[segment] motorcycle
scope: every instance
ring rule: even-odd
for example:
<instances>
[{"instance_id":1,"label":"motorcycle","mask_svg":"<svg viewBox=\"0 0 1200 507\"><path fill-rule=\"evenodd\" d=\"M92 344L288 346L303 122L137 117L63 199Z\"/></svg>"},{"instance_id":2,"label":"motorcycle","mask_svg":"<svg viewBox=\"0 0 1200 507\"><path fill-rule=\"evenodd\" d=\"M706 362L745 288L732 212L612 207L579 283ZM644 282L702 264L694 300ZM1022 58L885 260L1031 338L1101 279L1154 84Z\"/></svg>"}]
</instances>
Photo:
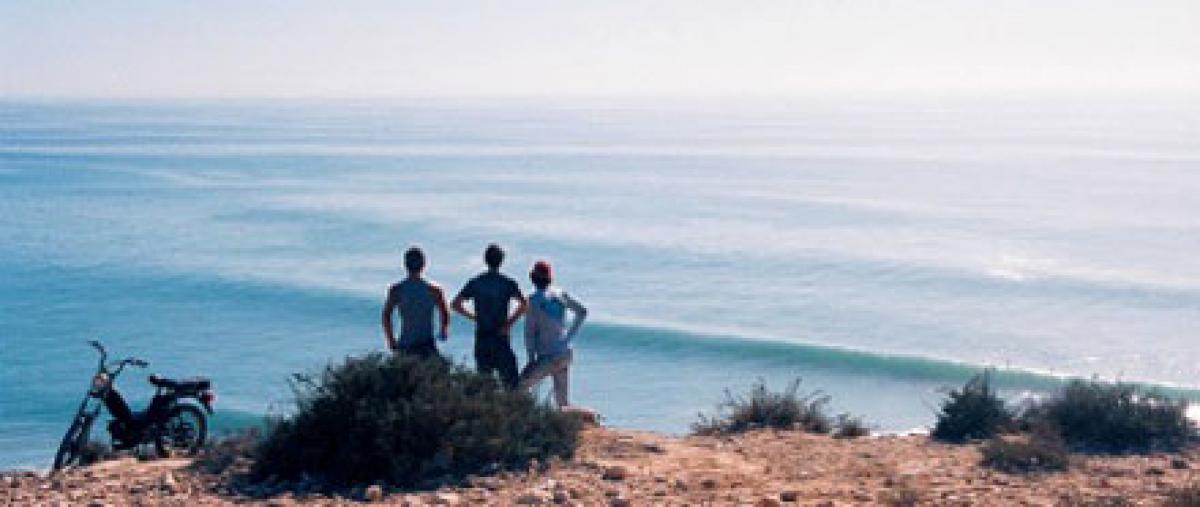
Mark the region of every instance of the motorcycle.
<instances>
[{"instance_id":1,"label":"motorcycle","mask_svg":"<svg viewBox=\"0 0 1200 507\"><path fill-rule=\"evenodd\" d=\"M115 386L115 381L127 367L146 368L148 362L132 357L113 362L108 362L108 351L97 341L88 341L100 353L99 364L90 386L55 455L53 470L57 471L65 467L83 464L92 427L105 407L112 417L108 427L114 450L137 449L144 445L153 445L158 457L167 457L175 454L194 455L203 445L207 436L207 415L211 415L216 397L211 381L205 378L174 380L151 375L148 380L157 389L146 410L134 413ZM199 404L187 402L190 398Z\"/></svg>"}]
</instances>

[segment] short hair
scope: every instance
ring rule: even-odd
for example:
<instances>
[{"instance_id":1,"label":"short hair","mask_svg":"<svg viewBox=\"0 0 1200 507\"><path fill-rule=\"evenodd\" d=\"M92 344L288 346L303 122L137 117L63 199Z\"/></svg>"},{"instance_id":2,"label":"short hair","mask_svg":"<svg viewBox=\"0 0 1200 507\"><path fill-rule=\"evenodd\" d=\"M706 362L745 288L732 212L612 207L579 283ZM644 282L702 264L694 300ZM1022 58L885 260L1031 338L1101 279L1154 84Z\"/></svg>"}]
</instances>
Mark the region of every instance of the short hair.
<instances>
[{"instance_id":1,"label":"short hair","mask_svg":"<svg viewBox=\"0 0 1200 507\"><path fill-rule=\"evenodd\" d=\"M530 273L530 280L538 289L544 289L552 283L552 270L550 264L545 261L537 261L534 265Z\"/></svg>"},{"instance_id":2,"label":"short hair","mask_svg":"<svg viewBox=\"0 0 1200 507\"><path fill-rule=\"evenodd\" d=\"M409 248L404 255L404 267L410 272L419 272L425 267L425 256L421 248L415 246Z\"/></svg>"},{"instance_id":3,"label":"short hair","mask_svg":"<svg viewBox=\"0 0 1200 507\"><path fill-rule=\"evenodd\" d=\"M503 261L505 256L505 252L499 245L492 243L487 246L484 255L485 264L492 269L499 268Z\"/></svg>"}]
</instances>

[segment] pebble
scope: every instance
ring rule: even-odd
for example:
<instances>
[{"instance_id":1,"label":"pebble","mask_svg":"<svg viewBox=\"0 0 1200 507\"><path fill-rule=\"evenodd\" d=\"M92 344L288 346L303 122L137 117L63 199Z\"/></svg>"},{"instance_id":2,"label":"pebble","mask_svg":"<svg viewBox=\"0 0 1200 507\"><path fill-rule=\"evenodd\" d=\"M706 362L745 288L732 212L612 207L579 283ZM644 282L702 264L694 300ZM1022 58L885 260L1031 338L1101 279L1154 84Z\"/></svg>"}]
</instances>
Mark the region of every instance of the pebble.
<instances>
[{"instance_id":1,"label":"pebble","mask_svg":"<svg viewBox=\"0 0 1200 507\"><path fill-rule=\"evenodd\" d=\"M366 489L365 493L365 497L368 501L373 502L378 502L382 501L384 497L382 487L378 485L372 485Z\"/></svg>"},{"instance_id":2,"label":"pebble","mask_svg":"<svg viewBox=\"0 0 1200 507\"><path fill-rule=\"evenodd\" d=\"M178 488L178 484L174 476L171 472L168 472L160 477L159 484L160 489L167 493L172 495L176 493Z\"/></svg>"},{"instance_id":3,"label":"pebble","mask_svg":"<svg viewBox=\"0 0 1200 507\"><path fill-rule=\"evenodd\" d=\"M605 467L602 477L604 480L619 481L626 479L629 473L627 467L618 465Z\"/></svg>"},{"instance_id":4,"label":"pebble","mask_svg":"<svg viewBox=\"0 0 1200 507\"><path fill-rule=\"evenodd\" d=\"M529 492L518 497L515 501L517 504L524 505L541 505L547 503L548 500L544 493L540 492Z\"/></svg>"},{"instance_id":5,"label":"pebble","mask_svg":"<svg viewBox=\"0 0 1200 507\"><path fill-rule=\"evenodd\" d=\"M459 495L452 493L440 493L435 495L433 503L441 505L457 505L461 503L461 498Z\"/></svg>"}]
</instances>

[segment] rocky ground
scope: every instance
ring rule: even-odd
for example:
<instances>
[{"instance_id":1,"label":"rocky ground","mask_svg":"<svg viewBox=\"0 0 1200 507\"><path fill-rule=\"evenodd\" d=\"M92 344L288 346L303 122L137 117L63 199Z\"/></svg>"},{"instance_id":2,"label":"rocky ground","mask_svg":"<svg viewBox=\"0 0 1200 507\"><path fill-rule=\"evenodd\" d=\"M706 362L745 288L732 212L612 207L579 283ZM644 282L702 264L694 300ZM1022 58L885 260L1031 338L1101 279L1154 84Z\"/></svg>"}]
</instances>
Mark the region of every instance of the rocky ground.
<instances>
[{"instance_id":1,"label":"rocky ground","mask_svg":"<svg viewBox=\"0 0 1200 507\"><path fill-rule=\"evenodd\" d=\"M937 444L922 436L870 437L846 440L796 432L761 431L732 437L673 437L630 431L595 428L587 430L575 461L546 463L524 472L474 478L460 485L421 492L393 491L379 486L327 492L309 485L245 485L236 480L236 465L224 474L211 474L185 460L138 461L130 459L112 461L47 477L34 472L0 475L0 503L22 505L208 505L242 504L279 505L303 504L340 505L364 502L397 505L736 505L1160 505L1170 490L1192 484L1200 455L1192 453L1139 456L1075 456L1069 471L1028 475L1003 473L979 466L979 446Z\"/></svg>"}]
</instances>

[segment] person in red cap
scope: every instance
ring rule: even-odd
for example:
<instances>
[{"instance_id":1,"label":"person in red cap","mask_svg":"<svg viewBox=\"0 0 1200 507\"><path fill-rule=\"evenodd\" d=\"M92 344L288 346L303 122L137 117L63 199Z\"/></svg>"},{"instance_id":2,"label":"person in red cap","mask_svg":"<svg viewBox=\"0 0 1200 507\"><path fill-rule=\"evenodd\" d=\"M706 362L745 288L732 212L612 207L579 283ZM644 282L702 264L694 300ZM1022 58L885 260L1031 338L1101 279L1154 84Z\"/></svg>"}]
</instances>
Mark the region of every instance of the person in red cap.
<instances>
[{"instance_id":1,"label":"person in red cap","mask_svg":"<svg viewBox=\"0 0 1200 507\"><path fill-rule=\"evenodd\" d=\"M525 322L525 341L529 362L522 372L519 384L520 389L530 390L547 376L552 376L555 401L560 408L568 406L569 368L573 357L572 342L586 318L587 311L584 306L559 288L551 286L553 278L551 265L545 261L537 261L531 270L529 277L537 290L530 296ZM568 329L566 319L567 309L574 314Z\"/></svg>"}]
</instances>

